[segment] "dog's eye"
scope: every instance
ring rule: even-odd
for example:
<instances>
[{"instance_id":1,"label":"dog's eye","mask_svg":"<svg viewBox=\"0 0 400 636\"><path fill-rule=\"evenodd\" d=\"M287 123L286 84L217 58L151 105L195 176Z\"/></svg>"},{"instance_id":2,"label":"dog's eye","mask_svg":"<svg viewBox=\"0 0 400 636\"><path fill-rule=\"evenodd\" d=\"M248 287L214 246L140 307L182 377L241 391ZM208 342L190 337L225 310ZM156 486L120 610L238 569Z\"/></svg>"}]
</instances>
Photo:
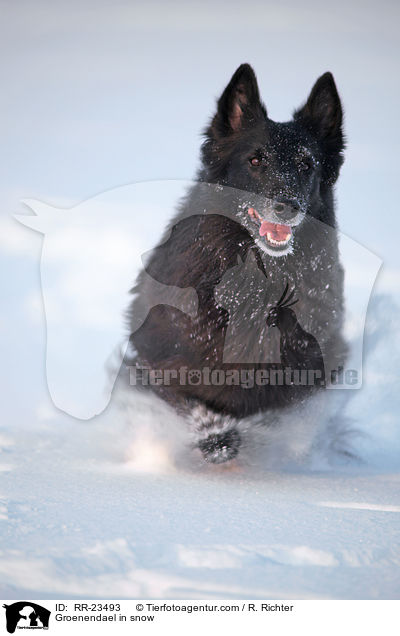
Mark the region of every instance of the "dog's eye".
<instances>
[{"instance_id":1,"label":"dog's eye","mask_svg":"<svg viewBox=\"0 0 400 636\"><path fill-rule=\"evenodd\" d=\"M257 167L261 165L262 161L260 158L256 157L252 157L249 161L253 167Z\"/></svg>"}]
</instances>

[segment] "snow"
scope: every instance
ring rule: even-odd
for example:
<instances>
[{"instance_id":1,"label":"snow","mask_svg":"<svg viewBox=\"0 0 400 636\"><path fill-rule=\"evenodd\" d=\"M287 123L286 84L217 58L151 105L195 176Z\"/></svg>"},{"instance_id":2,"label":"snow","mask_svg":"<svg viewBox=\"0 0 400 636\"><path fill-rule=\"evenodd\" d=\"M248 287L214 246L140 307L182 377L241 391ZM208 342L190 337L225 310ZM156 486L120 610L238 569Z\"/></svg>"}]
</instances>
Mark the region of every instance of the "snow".
<instances>
[{"instance_id":1,"label":"snow","mask_svg":"<svg viewBox=\"0 0 400 636\"><path fill-rule=\"evenodd\" d=\"M291 418L290 446L285 434L271 436L264 428L243 426L244 448L238 460L222 466L205 465L191 445L191 438L184 424L166 404L151 396L117 390L107 411L89 422L81 422L60 413L50 404L40 410L36 419L19 428L3 426L0 435L2 482L0 496L0 595L4 598L125 598L398 598L400 587L399 515L400 511L400 442L396 370L399 366L399 314L392 298L375 295L368 315L363 387L359 390L325 392L325 428L319 416L319 439L311 452L303 453L302 426L315 410L315 404L309 404L296 428Z\"/></svg>"}]
</instances>

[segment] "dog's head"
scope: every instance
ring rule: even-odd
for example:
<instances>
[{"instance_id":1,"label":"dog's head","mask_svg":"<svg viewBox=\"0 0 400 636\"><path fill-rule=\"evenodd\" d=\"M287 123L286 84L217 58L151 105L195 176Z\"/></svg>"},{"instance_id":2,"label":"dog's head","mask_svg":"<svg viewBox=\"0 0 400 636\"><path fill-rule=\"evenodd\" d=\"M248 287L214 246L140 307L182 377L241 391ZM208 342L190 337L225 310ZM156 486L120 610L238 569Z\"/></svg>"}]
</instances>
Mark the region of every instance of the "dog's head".
<instances>
[{"instance_id":1,"label":"dog's head","mask_svg":"<svg viewBox=\"0 0 400 636\"><path fill-rule=\"evenodd\" d=\"M331 188L338 176L343 159L344 139L342 129L342 108L333 77L330 73L326 73L317 80L304 106L295 112L292 120L285 123L278 123L269 119L264 105L261 101L254 71L248 64L243 64L237 70L218 101L217 111L205 133L206 139L202 147L203 167L202 178L212 183L216 183L233 188L242 193L237 211L240 222L246 227L259 247L264 251L275 256L288 254L292 249L297 227L301 225L307 213L327 223L334 225Z\"/></svg>"}]
</instances>

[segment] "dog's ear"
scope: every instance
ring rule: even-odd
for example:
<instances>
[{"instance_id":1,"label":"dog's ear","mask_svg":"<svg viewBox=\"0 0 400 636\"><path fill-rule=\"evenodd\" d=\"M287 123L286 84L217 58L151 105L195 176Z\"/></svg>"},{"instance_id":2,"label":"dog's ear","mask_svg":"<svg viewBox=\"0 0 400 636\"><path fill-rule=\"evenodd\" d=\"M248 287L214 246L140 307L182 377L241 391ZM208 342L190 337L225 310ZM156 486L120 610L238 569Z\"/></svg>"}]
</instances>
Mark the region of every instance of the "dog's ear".
<instances>
[{"instance_id":1,"label":"dog's ear","mask_svg":"<svg viewBox=\"0 0 400 636\"><path fill-rule=\"evenodd\" d=\"M294 118L299 119L310 128L312 129L319 139L338 146L338 151L342 150L344 146L342 129L343 115L341 103L335 83L334 79L331 73L327 72L318 79L313 87L305 105L295 113Z\"/></svg>"},{"instance_id":2,"label":"dog's ear","mask_svg":"<svg viewBox=\"0 0 400 636\"><path fill-rule=\"evenodd\" d=\"M327 72L318 79L313 87L305 105L294 113L294 120L306 127L316 137L323 147L325 160L324 180L332 184L337 178L343 159L342 153L345 147L345 140L343 132L343 113L340 98L332 74Z\"/></svg>"},{"instance_id":3,"label":"dog's ear","mask_svg":"<svg viewBox=\"0 0 400 636\"><path fill-rule=\"evenodd\" d=\"M218 101L217 112L212 122L211 127L212 132L218 136L226 136L243 128L252 125L261 117L265 118L266 114L265 109L260 100L259 90L256 77L252 67L248 64L242 64L236 71Z\"/></svg>"}]
</instances>

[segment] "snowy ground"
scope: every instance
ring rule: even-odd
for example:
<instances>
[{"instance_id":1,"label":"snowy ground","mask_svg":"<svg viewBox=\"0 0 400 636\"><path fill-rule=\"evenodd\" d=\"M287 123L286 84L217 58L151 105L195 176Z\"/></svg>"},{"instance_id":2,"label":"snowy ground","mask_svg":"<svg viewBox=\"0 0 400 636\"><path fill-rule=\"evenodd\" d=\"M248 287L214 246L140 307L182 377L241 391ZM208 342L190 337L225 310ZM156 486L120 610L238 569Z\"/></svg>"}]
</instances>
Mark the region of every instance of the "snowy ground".
<instances>
[{"instance_id":1,"label":"snowy ground","mask_svg":"<svg viewBox=\"0 0 400 636\"><path fill-rule=\"evenodd\" d=\"M396 371L399 366L399 317L390 297L376 297L369 312L364 387L358 391L329 392L330 425L317 450L301 463L283 453L280 439L271 440L264 430L248 430L241 460L223 467L205 466L190 446L189 434L168 409L153 399L131 398L123 408L114 403L99 419L85 424L49 409L36 423L29 422L25 427L2 427L0 441L0 466L2 473L0 497L1 558L0 563L0 595L4 598L152 597L157 598L398 598L400 594L400 524L400 441ZM348 459L337 450L349 450L357 456Z\"/></svg>"}]
</instances>

